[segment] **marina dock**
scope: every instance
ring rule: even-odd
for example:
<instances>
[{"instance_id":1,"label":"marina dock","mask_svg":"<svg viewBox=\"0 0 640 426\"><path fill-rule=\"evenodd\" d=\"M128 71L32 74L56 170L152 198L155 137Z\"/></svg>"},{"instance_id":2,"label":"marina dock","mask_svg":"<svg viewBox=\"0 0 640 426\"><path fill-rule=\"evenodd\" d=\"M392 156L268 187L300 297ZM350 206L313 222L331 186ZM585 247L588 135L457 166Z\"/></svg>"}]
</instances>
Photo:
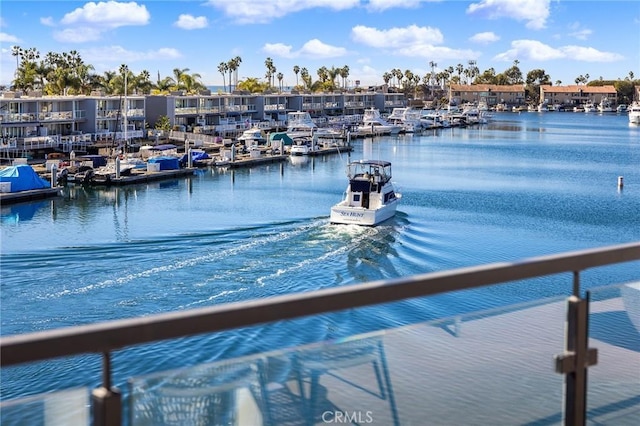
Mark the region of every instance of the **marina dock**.
<instances>
[{"instance_id":1,"label":"marina dock","mask_svg":"<svg viewBox=\"0 0 640 426\"><path fill-rule=\"evenodd\" d=\"M56 197L61 195L61 187L55 187L53 188L37 189L24 191L4 193L0 193L0 204L3 206L21 202L38 200L43 199Z\"/></svg>"}]
</instances>

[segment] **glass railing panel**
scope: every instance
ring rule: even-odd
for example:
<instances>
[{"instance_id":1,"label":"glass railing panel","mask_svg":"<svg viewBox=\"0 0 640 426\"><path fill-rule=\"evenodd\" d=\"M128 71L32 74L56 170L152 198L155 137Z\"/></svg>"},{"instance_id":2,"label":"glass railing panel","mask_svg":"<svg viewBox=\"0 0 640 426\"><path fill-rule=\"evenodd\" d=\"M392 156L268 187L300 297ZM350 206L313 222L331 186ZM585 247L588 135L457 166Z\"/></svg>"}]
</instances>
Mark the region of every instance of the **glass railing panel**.
<instances>
[{"instance_id":1,"label":"glass railing panel","mask_svg":"<svg viewBox=\"0 0 640 426\"><path fill-rule=\"evenodd\" d=\"M340 423L389 425L424 424L452 425L471 424L509 425L518 424L557 424L562 422L563 376L554 372L553 356L563 351L566 313L566 297L560 297L378 331L374 331L251 356L134 378L129 381L129 421L133 425L172 424L238 424L266 425Z\"/></svg>"},{"instance_id":2,"label":"glass railing panel","mask_svg":"<svg viewBox=\"0 0 640 426\"><path fill-rule=\"evenodd\" d=\"M589 347L598 349L598 364L588 369L587 421L596 424L635 425L640 417L640 281L638 282L593 289L588 292L590 300L589 315Z\"/></svg>"},{"instance_id":3,"label":"glass railing panel","mask_svg":"<svg viewBox=\"0 0 640 426\"><path fill-rule=\"evenodd\" d=\"M90 414L89 409L89 390L85 387L21 398L0 403L0 425L8 426L28 425L32 426L41 425L45 426L54 425L89 425Z\"/></svg>"}]
</instances>

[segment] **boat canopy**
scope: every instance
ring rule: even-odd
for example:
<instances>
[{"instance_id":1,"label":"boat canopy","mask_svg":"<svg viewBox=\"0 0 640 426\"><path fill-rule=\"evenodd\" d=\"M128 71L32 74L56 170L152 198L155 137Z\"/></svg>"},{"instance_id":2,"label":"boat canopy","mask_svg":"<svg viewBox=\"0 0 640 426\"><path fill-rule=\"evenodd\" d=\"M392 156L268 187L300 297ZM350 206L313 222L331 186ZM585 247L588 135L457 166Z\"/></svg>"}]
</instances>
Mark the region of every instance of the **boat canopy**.
<instances>
[{"instance_id":1,"label":"boat canopy","mask_svg":"<svg viewBox=\"0 0 640 426\"><path fill-rule=\"evenodd\" d=\"M177 146L173 144L162 144L160 145L152 146L149 148L148 149L152 151L166 151L170 150L177 149Z\"/></svg>"},{"instance_id":2,"label":"boat canopy","mask_svg":"<svg viewBox=\"0 0 640 426\"><path fill-rule=\"evenodd\" d=\"M270 134L270 141L282 141L283 145L287 146L288 145L294 145L294 142L292 138L285 132L275 132Z\"/></svg>"},{"instance_id":3,"label":"boat canopy","mask_svg":"<svg viewBox=\"0 0 640 426\"><path fill-rule=\"evenodd\" d=\"M377 181L383 184L390 180L392 175L391 172L391 162L382 160L357 160L349 163L347 167L347 177L351 180L359 176L378 176Z\"/></svg>"},{"instance_id":4,"label":"boat canopy","mask_svg":"<svg viewBox=\"0 0 640 426\"><path fill-rule=\"evenodd\" d=\"M22 164L18 165L10 166L0 171L0 182L7 182L11 184L10 192L16 192L39 189L46 189L51 187L48 181L40 177L30 165Z\"/></svg>"}]
</instances>

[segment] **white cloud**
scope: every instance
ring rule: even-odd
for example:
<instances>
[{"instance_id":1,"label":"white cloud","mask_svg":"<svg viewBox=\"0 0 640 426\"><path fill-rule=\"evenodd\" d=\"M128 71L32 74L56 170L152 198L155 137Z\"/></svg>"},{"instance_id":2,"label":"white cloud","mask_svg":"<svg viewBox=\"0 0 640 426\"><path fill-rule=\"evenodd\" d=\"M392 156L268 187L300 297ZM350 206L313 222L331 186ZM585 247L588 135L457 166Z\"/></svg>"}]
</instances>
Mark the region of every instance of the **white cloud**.
<instances>
[{"instance_id":1,"label":"white cloud","mask_svg":"<svg viewBox=\"0 0 640 426\"><path fill-rule=\"evenodd\" d=\"M564 46L555 48L534 40L516 40L511 43L511 49L495 56L494 59L503 61L524 60L546 61L557 59L567 59L590 62L611 62L624 59L622 55L615 53L599 51L595 48L575 46Z\"/></svg>"},{"instance_id":2,"label":"white cloud","mask_svg":"<svg viewBox=\"0 0 640 426\"><path fill-rule=\"evenodd\" d=\"M252 23L266 23L278 18L304 10L316 8L325 8L337 11L350 9L359 6L361 0L270 0L266 1L246 0L208 0L207 4L222 11L225 15L233 18L239 23L247 24Z\"/></svg>"},{"instance_id":3,"label":"white cloud","mask_svg":"<svg viewBox=\"0 0 640 426\"><path fill-rule=\"evenodd\" d=\"M263 46L262 51L270 56L274 56L288 58L292 58L296 56L292 51L293 47L289 45L286 45L282 43L268 43Z\"/></svg>"},{"instance_id":4,"label":"white cloud","mask_svg":"<svg viewBox=\"0 0 640 426\"><path fill-rule=\"evenodd\" d=\"M181 14L178 19L174 24L176 27L187 30L200 29L208 27L208 22L207 18L203 16L195 17L191 15L187 14Z\"/></svg>"},{"instance_id":5,"label":"white cloud","mask_svg":"<svg viewBox=\"0 0 640 426\"><path fill-rule=\"evenodd\" d=\"M393 28L386 30L380 30L375 28L363 26L357 26L352 29L351 36L354 41L369 46L381 49L397 56L420 57L435 59L474 59L480 56L480 54L469 49L462 50L439 46L445 39L439 29L428 27L419 27L415 25L411 25L403 28Z\"/></svg>"},{"instance_id":6,"label":"white cloud","mask_svg":"<svg viewBox=\"0 0 640 426\"><path fill-rule=\"evenodd\" d=\"M52 17L41 17L40 19L40 23L43 25L52 27L55 26L55 23Z\"/></svg>"},{"instance_id":7,"label":"white cloud","mask_svg":"<svg viewBox=\"0 0 640 426\"><path fill-rule=\"evenodd\" d=\"M312 58L319 58L317 59L340 57L344 56L348 53L345 48L329 45L317 39L308 40L299 50L294 51L292 46L279 43L272 44L268 43L263 46L262 50L269 55L286 58L295 58L299 57Z\"/></svg>"},{"instance_id":8,"label":"white cloud","mask_svg":"<svg viewBox=\"0 0 640 426\"><path fill-rule=\"evenodd\" d=\"M127 3L112 1L95 3L93 2L86 3L83 7L76 9L72 12L65 14L60 23L64 25L91 24L106 28L115 28L123 26L138 25L146 25L150 19L150 15L145 6L132 2Z\"/></svg>"},{"instance_id":9,"label":"white cloud","mask_svg":"<svg viewBox=\"0 0 640 426\"><path fill-rule=\"evenodd\" d=\"M162 48L154 50L142 51L136 51L128 50L120 46L115 45L111 46L98 47L87 49L83 49L81 53L86 62L100 62L117 63L153 60L174 60L182 57L182 55L176 48Z\"/></svg>"},{"instance_id":10,"label":"white cloud","mask_svg":"<svg viewBox=\"0 0 640 426\"><path fill-rule=\"evenodd\" d=\"M93 27L89 27L79 26L80 27L68 28L53 32L53 37L56 41L66 43L81 43L100 40L102 32L101 30Z\"/></svg>"},{"instance_id":11,"label":"white cloud","mask_svg":"<svg viewBox=\"0 0 640 426\"><path fill-rule=\"evenodd\" d=\"M581 24L577 22L575 22L571 24L570 23L569 28L571 31L568 35L580 40L585 40L592 34L592 30L584 28L582 28Z\"/></svg>"},{"instance_id":12,"label":"white cloud","mask_svg":"<svg viewBox=\"0 0 640 426\"><path fill-rule=\"evenodd\" d=\"M99 40L104 32L123 26L130 26L145 25L149 23L150 15L145 6L132 2L127 3L112 1L98 3L90 2L64 15L60 22L61 29L53 32L54 39L60 42L80 43ZM53 20L47 17L39 19L43 25L53 25Z\"/></svg>"},{"instance_id":13,"label":"white cloud","mask_svg":"<svg viewBox=\"0 0 640 426\"><path fill-rule=\"evenodd\" d=\"M546 27L546 22L550 13L549 8L550 4L550 0L482 0L478 3L472 3L467 9L467 13L480 15L490 19L509 18L519 21L526 21L526 27L532 29L542 29Z\"/></svg>"},{"instance_id":14,"label":"white cloud","mask_svg":"<svg viewBox=\"0 0 640 426\"><path fill-rule=\"evenodd\" d=\"M498 41L501 38L492 32L482 32L476 34L469 38L470 41L476 43L482 44L486 44Z\"/></svg>"},{"instance_id":15,"label":"white cloud","mask_svg":"<svg viewBox=\"0 0 640 426\"><path fill-rule=\"evenodd\" d=\"M384 11L388 9L397 8L415 8L419 7L422 3L429 2L435 2L440 0L369 0L367 5L367 9L374 11Z\"/></svg>"},{"instance_id":16,"label":"white cloud","mask_svg":"<svg viewBox=\"0 0 640 426\"><path fill-rule=\"evenodd\" d=\"M569 45L570 46L564 46L560 48L567 58L580 61L591 62L612 62L624 59L623 55L611 52L603 52L593 48Z\"/></svg>"},{"instance_id":17,"label":"white cloud","mask_svg":"<svg viewBox=\"0 0 640 426\"><path fill-rule=\"evenodd\" d=\"M587 40L592 33L592 30L588 29L582 29L580 30L569 33L570 36L575 37L575 38L581 40Z\"/></svg>"},{"instance_id":18,"label":"white cloud","mask_svg":"<svg viewBox=\"0 0 640 426\"><path fill-rule=\"evenodd\" d=\"M17 43L21 42L21 40L15 36L2 32L0 32L0 42L7 43Z\"/></svg>"},{"instance_id":19,"label":"white cloud","mask_svg":"<svg viewBox=\"0 0 640 426\"><path fill-rule=\"evenodd\" d=\"M346 55L347 51L345 48L333 46L324 43L316 39L312 39L314 40L310 40L303 45L299 52L301 57L302 56L313 58L326 58L341 57Z\"/></svg>"},{"instance_id":20,"label":"white cloud","mask_svg":"<svg viewBox=\"0 0 640 426\"><path fill-rule=\"evenodd\" d=\"M386 30L379 30L375 28L360 25L352 28L351 36L354 41L373 47L392 48L412 46L418 44L422 45L427 44L439 44L443 42L443 36L439 29L428 27L420 27L413 25L403 28L393 28Z\"/></svg>"}]
</instances>

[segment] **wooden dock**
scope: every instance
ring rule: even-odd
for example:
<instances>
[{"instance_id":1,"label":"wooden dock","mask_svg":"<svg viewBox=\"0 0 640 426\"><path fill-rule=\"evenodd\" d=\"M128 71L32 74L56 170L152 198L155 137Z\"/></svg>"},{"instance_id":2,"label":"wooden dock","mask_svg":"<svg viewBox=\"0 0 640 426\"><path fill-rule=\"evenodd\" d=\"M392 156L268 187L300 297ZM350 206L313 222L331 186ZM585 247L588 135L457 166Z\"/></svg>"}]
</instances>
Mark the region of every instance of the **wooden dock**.
<instances>
[{"instance_id":1,"label":"wooden dock","mask_svg":"<svg viewBox=\"0 0 640 426\"><path fill-rule=\"evenodd\" d=\"M182 168L184 169L167 170L155 172L144 171L140 172L134 172L130 175L122 176L118 178L103 179L94 179L91 181L91 185L107 185L120 186L133 184L144 183L194 175L196 168Z\"/></svg>"},{"instance_id":2,"label":"wooden dock","mask_svg":"<svg viewBox=\"0 0 640 426\"><path fill-rule=\"evenodd\" d=\"M20 202L31 201L43 199L56 197L61 195L61 187L55 187L53 188L49 188L29 190L16 192L0 193L0 203L2 206L19 203Z\"/></svg>"}]
</instances>

